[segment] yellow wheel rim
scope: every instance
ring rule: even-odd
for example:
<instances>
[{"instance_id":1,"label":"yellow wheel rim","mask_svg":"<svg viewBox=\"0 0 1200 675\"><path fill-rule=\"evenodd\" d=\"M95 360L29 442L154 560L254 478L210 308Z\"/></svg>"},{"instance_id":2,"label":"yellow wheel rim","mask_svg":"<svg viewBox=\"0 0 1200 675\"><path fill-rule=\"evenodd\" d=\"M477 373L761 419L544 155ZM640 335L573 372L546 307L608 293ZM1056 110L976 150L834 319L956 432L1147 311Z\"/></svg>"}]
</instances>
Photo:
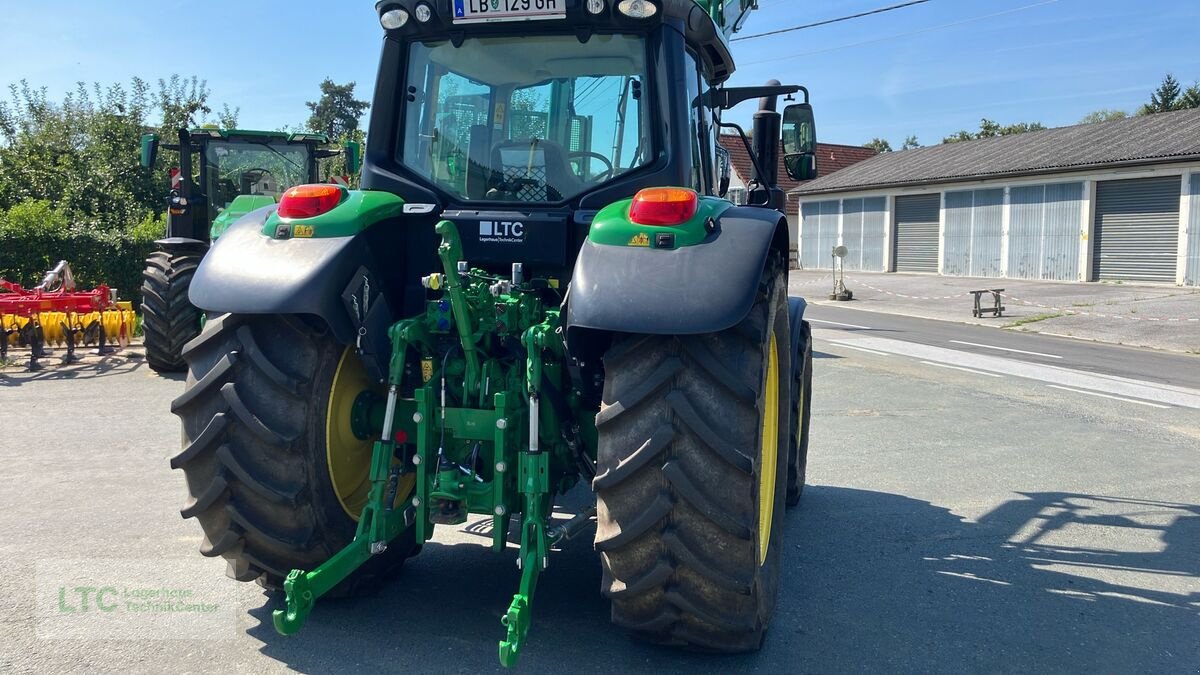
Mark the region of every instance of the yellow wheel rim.
<instances>
[{"instance_id":1,"label":"yellow wheel rim","mask_svg":"<svg viewBox=\"0 0 1200 675\"><path fill-rule=\"evenodd\" d=\"M326 421L326 454L328 471L334 492L346 513L356 522L368 500L371 486L369 477L374 438L362 440L355 436L352 426L352 413L355 400L364 391L373 389L382 392L378 387L372 385L353 347L347 347L340 360L331 385ZM401 481L397 494L396 505L408 497L415 480L410 476Z\"/></svg>"},{"instance_id":2,"label":"yellow wheel rim","mask_svg":"<svg viewBox=\"0 0 1200 675\"><path fill-rule=\"evenodd\" d=\"M760 453L759 510L759 543L760 565L765 563L771 537L777 477L779 426L779 382L778 349L776 339L772 334L770 341L765 388L761 449Z\"/></svg>"}]
</instances>

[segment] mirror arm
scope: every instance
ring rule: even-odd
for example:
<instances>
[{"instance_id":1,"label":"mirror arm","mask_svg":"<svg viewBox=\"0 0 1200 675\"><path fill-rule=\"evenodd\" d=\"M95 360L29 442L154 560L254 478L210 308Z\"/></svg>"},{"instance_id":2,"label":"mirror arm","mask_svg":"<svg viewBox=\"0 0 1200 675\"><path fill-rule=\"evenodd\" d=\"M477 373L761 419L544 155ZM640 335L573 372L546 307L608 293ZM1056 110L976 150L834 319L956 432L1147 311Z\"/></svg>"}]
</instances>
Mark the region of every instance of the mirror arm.
<instances>
[{"instance_id":1,"label":"mirror arm","mask_svg":"<svg viewBox=\"0 0 1200 675\"><path fill-rule=\"evenodd\" d=\"M728 88L711 88L703 96L703 101L706 107L715 109L728 110L745 101L757 98L788 96L800 92L804 93L805 103L809 102L809 94L807 88L797 85L780 85L776 86L763 86Z\"/></svg>"},{"instance_id":2,"label":"mirror arm","mask_svg":"<svg viewBox=\"0 0 1200 675\"><path fill-rule=\"evenodd\" d=\"M718 127L736 130L753 164L756 171L756 175L765 175L760 160L754 151L742 127L734 123L721 121ZM750 184L746 184L747 196L751 195ZM751 183L757 187L766 187L760 185L752 178Z\"/></svg>"}]
</instances>

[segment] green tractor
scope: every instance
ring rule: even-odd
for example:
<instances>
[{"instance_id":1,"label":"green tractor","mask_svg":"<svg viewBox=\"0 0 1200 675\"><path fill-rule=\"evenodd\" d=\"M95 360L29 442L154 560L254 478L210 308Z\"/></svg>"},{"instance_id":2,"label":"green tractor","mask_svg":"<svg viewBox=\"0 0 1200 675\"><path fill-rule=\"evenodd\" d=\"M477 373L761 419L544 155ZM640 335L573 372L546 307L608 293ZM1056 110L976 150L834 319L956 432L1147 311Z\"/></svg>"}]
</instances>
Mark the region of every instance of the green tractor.
<instances>
[{"instance_id":1,"label":"green tractor","mask_svg":"<svg viewBox=\"0 0 1200 675\"><path fill-rule=\"evenodd\" d=\"M185 392L172 404L183 425L183 449L170 463L184 472L190 495L181 514L198 520L205 536L201 554L227 559L229 576L284 591L273 624L284 635L298 632L321 597L366 591L392 575L442 527L490 528L491 548L518 563L521 582L502 620L501 663L512 666L528 645L535 591L557 545L592 528L614 623L646 641L732 653L759 649L774 611L786 546L782 540L784 507L799 502L804 483L810 409L812 348L804 301L787 296L789 236L777 174L781 133L789 175L814 177L815 128L807 91L798 86L724 87L734 68L728 39L756 5L755 0L385 0L376 5L385 34L360 190L310 184L287 191L277 206L253 211L228 228L196 269L189 296L211 318L182 354L189 368ZM730 178L716 141L723 111L758 98L751 143L756 172L747 207L722 199ZM555 500L582 482L593 490L596 504L567 521L551 518ZM804 95L780 115L776 99Z\"/></svg>"},{"instance_id":2,"label":"green tractor","mask_svg":"<svg viewBox=\"0 0 1200 675\"><path fill-rule=\"evenodd\" d=\"M147 260L144 276L142 307L147 363L158 372L179 372L187 369L181 354L183 346L201 332L201 312L188 301L188 288L198 265L211 244L235 222L254 210L274 206L288 188L320 181L318 159L335 156L341 151L331 148L326 135L204 128L178 131L179 142L161 147L180 152L180 166L172 171L172 185L168 203L167 234ZM154 167L160 145L157 134L144 135L141 142L142 167ZM356 144L347 144L347 172L356 173L361 151ZM193 154L198 161L198 185L193 176Z\"/></svg>"}]
</instances>

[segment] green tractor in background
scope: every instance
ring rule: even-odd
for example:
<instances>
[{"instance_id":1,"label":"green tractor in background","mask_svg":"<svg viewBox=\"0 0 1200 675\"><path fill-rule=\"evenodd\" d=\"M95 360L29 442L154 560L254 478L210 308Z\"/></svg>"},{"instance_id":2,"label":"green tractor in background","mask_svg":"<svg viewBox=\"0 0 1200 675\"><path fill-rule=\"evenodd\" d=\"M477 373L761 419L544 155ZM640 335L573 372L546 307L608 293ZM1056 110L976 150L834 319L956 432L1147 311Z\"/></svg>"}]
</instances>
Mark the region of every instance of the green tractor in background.
<instances>
[{"instance_id":1,"label":"green tractor in background","mask_svg":"<svg viewBox=\"0 0 1200 675\"><path fill-rule=\"evenodd\" d=\"M535 590L555 547L593 526L614 623L646 641L732 653L759 649L774 612L787 545L782 541L784 508L799 502L805 480L813 350L803 299L787 297L789 232L777 172L780 135L790 176L815 178L813 110L800 86L725 87L734 68L729 41L757 0L385 0L376 6L385 33L360 191L329 184L294 187L275 206L252 211L225 230L193 274L189 298L211 318L182 352L189 369L185 391L171 406L183 424L183 449L170 463L184 472L190 495L181 513L200 522L204 555L227 559L229 576L285 592L273 624L284 635L298 632L321 597L367 591L396 572L441 527L488 529L493 550L516 559L522 577L503 620L500 662L512 666L527 647ZM746 207L725 200L730 170L715 141L721 127L739 131L757 167ZM556 499L582 483L594 490L595 504L567 520L551 517ZM721 113L751 99L760 99L751 139ZM777 97L805 97L777 113Z\"/></svg>"},{"instance_id":2,"label":"green tractor in background","mask_svg":"<svg viewBox=\"0 0 1200 675\"><path fill-rule=\"evenodd\" d=\"M169 199L166 237L157 242L157 250L147 259L142 290L142 314L148 365L158 372L177 372L187 370L181 355L182 347L201 332L201 312L188 301L188 289L196 268L210 246L232 224L253 210L276 205L283 193L291 187L320 181L318 160L346 152L347 173L357 173L362 150L355 143L340 151L330 147L326 135L201 128L178 130L179 143L160 146L180 153L180 166L172 170L172 185ZM141 160L144 168L154 167L160 145L158 135L148 134L142 137ZM193 178L193 167L198 164L198 181Z\"/></svg>"}]
</instances>

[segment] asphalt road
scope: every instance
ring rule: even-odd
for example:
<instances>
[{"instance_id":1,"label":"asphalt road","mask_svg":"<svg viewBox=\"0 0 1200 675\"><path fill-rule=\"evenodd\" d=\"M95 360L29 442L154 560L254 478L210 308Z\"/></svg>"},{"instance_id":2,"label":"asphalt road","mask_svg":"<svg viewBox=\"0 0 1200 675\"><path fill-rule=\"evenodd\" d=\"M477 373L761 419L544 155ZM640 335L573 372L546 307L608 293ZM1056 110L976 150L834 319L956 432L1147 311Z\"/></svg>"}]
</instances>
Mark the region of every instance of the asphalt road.
<instances>
[{"instance_id":1,"label":"asphalt road","mask_svg":"<svg viewBox=\"0 0 1200 675\"><path fill-rule=\"evenodd\" d=\"M786 561L779 608L763 651L733 658L688 654L633 643L608 623L607 604L598 593L599 565L586 537L554 555L535 602L531 644L521 666L529 672L1195 672L1200 663L1200 411L1190 406L1195 373L1155 354L997 331L970 334L965 327L815 307L811 318L872 328L817 324L813 433L807 494L785 525ZM136 672L341 672L349 670L472 672L495 670L499 619L518 583L513 555L493 555L472 526L442 532L379 596L320 604L299 636L283 638L271 628L270 613L280 602L255 586L226 580L222 562L199 557L200 529L178 515L185 493L182 475L166 465L180 443L178 425L166 408L183 384L153 375L139 362L113 361L102 367L0 374L0 561L0 672L109 671ZM69 576L125 566L131 578L233 603L208 634L183 641L166 629L134 639L104 639L112 618L98 614L81 639L55 638L67 621L51 590ZM1057 360L993 347L1060 356Z\"/></svg>"},{"instance_id":2,"label":"asphalt road","mask_svg":"<svg viewBox=\"0 0 1200 675\"><path fill-rule=\"evenodd\" d=\"M930 320L854 309L833 304L811 304L805 315L815 327L860 335L867 334L920 344L955 349L980 355L1015 357L1027 362L1100 374L1148 381L1161 384L1200 389L1200 356L1189 355L1101 343L1071 338L952 322ZM1007 324L1009 319L997 318L997 327Z\"/></svg>"}]
</instances>

